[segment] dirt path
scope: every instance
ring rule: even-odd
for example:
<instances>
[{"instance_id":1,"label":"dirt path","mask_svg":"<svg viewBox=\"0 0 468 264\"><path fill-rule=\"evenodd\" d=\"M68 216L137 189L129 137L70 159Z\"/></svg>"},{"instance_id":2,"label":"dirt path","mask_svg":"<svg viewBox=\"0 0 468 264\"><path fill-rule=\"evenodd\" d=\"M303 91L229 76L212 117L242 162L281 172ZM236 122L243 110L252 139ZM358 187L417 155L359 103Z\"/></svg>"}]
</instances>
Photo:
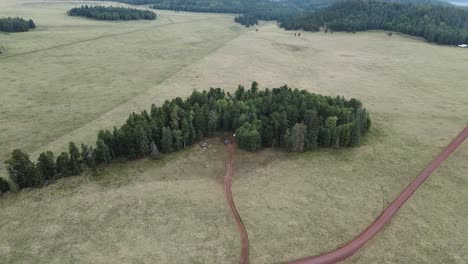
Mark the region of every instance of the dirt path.
<instances>
[{"instance_id":1,"label":"dirt path","mask_svg":"<svg viewBox=\"0 0 468 264\"><path fill-rule=\"evenodd\" d=\"M233 143L228 144L229 152L229 160L225 177L224 182L225 199L236 224L238 228L241 238L241 254L239 264L249 264L249 244L248 235L246 229L240 216L236 209L232 194L232 182L233 170L234 156L235 148Z\"/></svg>"},{"instance_id":2,"label":"dirt path","mask_svg":"<svg viewBox=\"0 0 468 264\"><path fill-rule=\"evenodd\" d=\"M381 215L356 238L339 248L333 251L316 256L308 257L291 262L288 264L330 264L339 262L353 255L375 235L389 222L399 209L438 167L441 163L451 155L455 151L457 147L461 145L468 136L468 126L430 163L409 186L393 201ZM240 216L237 211L233 200L231 187L232 187L233 168L235 147L234 144L228 144L230 154L229 161L225 178L225 196L227 204L236 223L241 237L241 250L240 263L245 264L249 262L249 247L248 234Z\"/></svg>"},{"instance_id":3,"label":"dirt path","mask_svg":"<svg viewBox=\"0 0 468 264\"><path fill-rule=\"evenodd\" d=\"M174 22L170 20L170 23L160 24L150 26L119 33L109 34L98 36L93 38L78 40L73 42L61 44L41 49L33 50L21 53L14 54L1 57L0 56L0 60L21 56L42 52L55 49L60 48L66 47L79 44L98 40L113 37L117 37L130 34L149 29L175 25L182 24L197 22L201 21L210 20L209 18L207 19L199 19L195 20L178 22Z\"/></svg>"},{"instance_id":4,"label":"dirt path","mask_svg":"<svg viewBox=\"0 0 468 264\"><path fill-rule=\"evenodd\" d=\"M355 253L387 224L400 208L412 195L442 162L460 145L461 145L468 136L468 127L466 127L418 176L387 208L381 215L356 238L336 250L316 256L308 257L291 262L289 264L329 264L338 262L351 256Z\"/></svg>"}]
</instances>

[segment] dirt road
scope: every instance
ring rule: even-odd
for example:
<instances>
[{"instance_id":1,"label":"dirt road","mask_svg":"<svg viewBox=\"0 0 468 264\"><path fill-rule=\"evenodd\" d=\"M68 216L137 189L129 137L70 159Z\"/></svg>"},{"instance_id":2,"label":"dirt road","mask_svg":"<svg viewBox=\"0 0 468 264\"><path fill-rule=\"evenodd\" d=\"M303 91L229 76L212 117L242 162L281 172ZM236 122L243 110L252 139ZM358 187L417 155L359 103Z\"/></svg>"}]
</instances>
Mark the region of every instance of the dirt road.
<instances>
[{"instance_id":1,"label":"dirt road","mask_svg":"<svg viewBox=\"0 0 468 264\"><path fill-rule=\"evenodd\" d=\"M233 168L235 147L233 143L228 143L229 155L229 160L226 174L224 180L225 199L239 231L241 239L241 254L239 264L249 264L249 244L248 235L246 229L240 216L236 209L232 194L232 184Z\"/></svg>"},{"instance_id":2,"label":"dirt road","mask_svg":"<svg viewBox=\"0 0 468 264\"><path fill-rule=\"evenodd\" d=\"M316 256L308 257L291 262L288 264L330 264L339 262L353 255L375 235L389 222L399 209L442 163L446 159L455 151L457 147L461 145L468 136L468 127L466 127L417 177L414 181L409 184L403 191L370 226L369 226L358 236L353 240L333 251ZM231 190L233 173L233 168L235 147L233 143L228 144L229 154L229 160L225 180L225 196L227 204L238 228L241 238L241 250L240 263L243 264L249 263L249 245L248 234L240 216L236 209L233 199Z\"/></svg>"},{"instance_id":3,"label":"dirt road","mask_svg":"<svg viewBox=\"0 0 468 264\"><path fill-rule=\"evenodd\" d=\"M400 208L424 182L432 173L457 147L461 145L468 136L468 127L466 127L418 176L387 208L375 221L356 238L336 250L316 256L309 257L291 262L289 264L329 264L336 263L349 257L356 253L361 247L383 228L385 224L387 224Z\"/></svg>"}]
</instances>

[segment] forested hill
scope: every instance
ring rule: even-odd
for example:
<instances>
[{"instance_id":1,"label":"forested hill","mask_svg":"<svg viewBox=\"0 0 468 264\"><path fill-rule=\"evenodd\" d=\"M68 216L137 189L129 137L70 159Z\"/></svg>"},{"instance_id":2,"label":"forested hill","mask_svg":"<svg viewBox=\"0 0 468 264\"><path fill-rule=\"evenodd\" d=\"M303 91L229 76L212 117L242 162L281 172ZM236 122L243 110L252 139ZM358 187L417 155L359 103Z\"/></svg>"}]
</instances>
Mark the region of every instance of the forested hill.
<instances>
[{"instance_id":1,"label":"forested hill","mask_svg":"<svg viewBox=\"0 0 468 264\"><path fill-rule=\"evenodd\" d=\"M309 12L299 16L291 17L282 21L281 26L289 30L293 29L295 30L302 29L308 31L317 31L322 27L335 31L346 31L351 32L377 29L401 32L409 35L422 37L431 42L454 45L468 42L468 11L452 6L424 4L406 4L359 0L350 0L343 2L335 3L329 7L313 12Z\"/></svg>"}]
</instances>

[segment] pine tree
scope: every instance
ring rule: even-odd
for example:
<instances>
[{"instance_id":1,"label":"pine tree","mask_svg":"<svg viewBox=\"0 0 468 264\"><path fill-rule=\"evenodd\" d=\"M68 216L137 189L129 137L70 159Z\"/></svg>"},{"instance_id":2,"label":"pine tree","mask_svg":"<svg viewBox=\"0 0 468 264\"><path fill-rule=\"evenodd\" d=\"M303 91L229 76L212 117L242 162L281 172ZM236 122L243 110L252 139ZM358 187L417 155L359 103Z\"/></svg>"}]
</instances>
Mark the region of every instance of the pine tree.
<instances>
[{"instance_id":1,"label":"pine tree","mask_svg":"<svg viewBox=\"0 0 468 264\"><path fill-rule=\"evenodd\" d=\"M102 140L105 145L106 145L110 156L109 160L114 159L119 156L117 152L116 154L116 145L118 145L114 143L119 141L115 140L114 139L113 134L108 130L100 130L98 133L98 140ZM120 135L123 138L120 138L121 140L123 139L124 135Z\"/></svg>"},{"instance_id":2,"label":"pine tree","mask_svg":"<svg viewBox=\"0 0 468 264\"><path fill-rule=\"evenodd\" d=\"M182 149L183 147L183 141L182 132L179 130L173 130L172 133L172 135L174 143L173 147L174 151L178 151Z\"/></svg>"},{"instance_id":3,"label":"pine tree","mask_svg":"<svg viewBox=\"0 0 468 264\"><path fill-rule=\"evenodd\" d=\"M173 152L173 139L172 132L168 127L164 127L163 129L162 136L162 152L165 153L169 153Z\"/></svg>"},{"instance_id":4,"label":"pine tree","mask_svg":"<svg viewBox=\"0 0 468 264\"><path fill-rule=\"evenodd\" d=\"M317 110L306 110L304 120L304 122L307 128L307 132L306 147L308 149L316 149L318 146L318 142L320 130L320 118L316 111Z\"/></svg>"},{"instance_id":5,"label":"pine tree","mask_svg":"<svg viewBox=\"0 0 468 264\"><path fill-rule=\"evenodd\" d=\"M37 163L37 167L43 178L45 182L47 182L55 179L56 175L56 162L55 157L53 152L49 151L45 152L42 152L39 157Z\"/></svg>"},{"instance_id":6,"label":"pine tree","mask_svg":"<svg viewBox=\"0 0 468 264\"><path fill-rule=\"evenodd\" d=\"M80 156L83 163L83 164L94 172L96 172L97 171L96 166L96 158L95 154L96 154L93 148L94 147L89 146L85 144L81 144L81 151Z\"/></svg>"},{"instance_id":7,"label":"pine tree","mask_svg":"<svg viewBox=\"0 0 468 264\"><path fill-rule=\"evenodd\" d=\"M182 132L183 146L185 149L187 145L191 145L193 141L194 137L193 133L194 129L194 128L190 121L189 123L189 118L187 117L182 120Z\"/></svg>"},{"instance_id":8,"label":"pine tree","mask_svg":"<svg viewBox=\"0 0 468 264\"><path fill-rule=\"evenodd\" d=\"M35 165L30 159L28 155L24 153L20 150L17 149L12 152L12 155L10 159L6 161L7 166L7 170L9 174L10 178L17 186L20 189L31 187L36 187L42 185L44 181L39 171Z\"/></svg>"},{"instance_id":9,"label":"pine tree","mask_svg":"<svg viewBox=\"0 0 468 264\"><path fill-rule=\"evenodd\" d=\"M345 124L339 127L342 127L339 129L340 133L339 140L340 147L348 147L351 141L351 124Z\"/></svg>"},{"instance_id":10,"label":"pine tree","mask_svg":"<svg viewBox=\"0 0 468 264\"><path fill-rule=\"evenodd\" d=\"M141 122L135 127L134 132L134 138L138 156L143 156L148 154L150 150L150 145L151 139L147 132L146 131L144 124Z\"/></svg>"},{"instance_id":11,"label":"pine tree","mask_svg":"<svg viewBox=\"0 0 468 264\"><path fill-rule=\"evenodd\" d=\"M322 127L320 130L319 142L321 147L327 148L331 147L331 135L330 130L331 129Z\"/></svg>"},{"instance_id":12,"label":"pine tree","mask_svg":"<svg viewBox=\"0 0 468 264\"><path fill-rule=\"evenodd\" d=\"M31 30L32 29L36 28L36 26L33 20L31 19L29 19L28 22L28 26Z\"/></svg>"},{"instance_id":13,"label":"pine tree","mask_svg":"<svg viewBox=\"0 0 468 264\"><path fill-rule=\"evenodd\" d=\"M69 167L70 175L80 175L82 172L81 162L79 149L77 147L74 142L70 142L69 145Z\"/></svg>"},{"instance_id":14,"label":"pine tree","mask_svg":"<svg viewBox=\"0 0 468 264\"><path fill-rule=\"evenodd\" d=\"M63 152L57 157L56 164L56 168L58 176L61 178L67 177L72 175L72 173L70 170L70 158L68 153L67 152Z\"/></svg>"},{"instance_id":15,"label":"pine tree","mask_svg":"<svg viewBox=\"0 0 468 264\"><path fill-rule=\"evenodd\" d=\"M209 112L208 121L208 125L207 134L210 136L214 135L215 131L219 128L217 127L218 123L218 117L215 111L214 112L213 110Z\"/></svg>"},{"instance_id":16,"label":"pine tree","mask_svg":"<svg viewBox=\"0 0 468 264\"><path fill-rule=\"evenodd\" d=\"M241 127L236 130L236 137L240 147L246 150L251 151L256 151L260 148L261 144L261 139L260 134L257 129L256 126L251 124L247 122L245 122Z\"/></svg>"},{"instance_id":17,"label":"pine tree","mask_svg":"<svg viewBox=\"0 0 468 264\"><path fill-rule=\"evenodd\" d=\"M111 160L111 157L110 152L108 147L104 141L100 139L98 139L96 145L95 153L96 161L97 164L109 164Z\"/></svg>"}]
</instances>

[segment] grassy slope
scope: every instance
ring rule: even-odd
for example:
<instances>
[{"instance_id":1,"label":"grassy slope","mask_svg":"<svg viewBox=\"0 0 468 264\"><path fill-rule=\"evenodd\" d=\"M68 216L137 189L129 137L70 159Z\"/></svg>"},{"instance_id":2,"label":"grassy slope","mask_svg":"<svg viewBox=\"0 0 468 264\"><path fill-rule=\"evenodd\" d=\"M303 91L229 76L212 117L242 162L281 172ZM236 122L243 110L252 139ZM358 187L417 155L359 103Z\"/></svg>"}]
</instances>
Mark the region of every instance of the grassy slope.
<instances>
[{"instance_id":1,"label":"grassy slope","mask_svg":"<svg viewBox=\"0 0 468 264\"><path fill-rule=\"evenodd\" d=\"M432 45L410 38L395 35L391 38L380 32L326 35L322 33L306 33L300 38L278 29L272 23L260 26L259 32L250 31L220 46L218 50L187 65L150 89L138 89L138 96L88 123L54 141L39 139L36 145L31 141L24 142L32 151L42 144L57 149L70 139L78 141L93 139L95 128L121 122L131 110L145 108L152 102L212 86L234 89L237 84L257 80L264 88L286 84L326 94L360 97L372 113L375 128L364 146L356 149L287 155L278 151L266 150L256 155L238 152L234 190L235 198L252 240L252 263L276 263L332 249L353 237L372 221L380 212L423 167L467 124L468 107L467 80L463 69L467 67L468 53L461 49ZM45 189L28 191L0 200L0 231L7 238L0 241L0 255L9 263L28 263L34 258L43 263L88 262L94 260L103 263L123 262L208 263L231 263L236 261L238 250L237 233L224 206L221 183L225 157L221 143L214 141L215 147L209 151L200 153L198 148L167 157L162 161L140 161L107 169L100 179L84 177L64 180ZM402 210L388 228L348 262L353 263L464 263L468 258L467 237L466 178L468 150L466 142L433 176ZM96 75L97 81L89 85L91 89L106 89L106 75ZM197 15L167 13L167 20L184 20ZM48 50L48 58L61 60L68 51ZM229 20L219 19L226 22L209 35L217 36L231 27ZM193 25L192 31L201 27L195 37L216 25L207 23ZM17 114L31 115L29 121L45 115L41 112L28 112L18 108ZM182 38L169 39L174 49L190 36L185 33ZM83 74L90 62L84 59L81 68L74 68L73 74ZM132 41L138 34L118 37L119 42ZM143 85L150 85L140 76L132 74L131 78ZM116 42L103 39L92 43L98 46ZM123 67L128 62L115 59L115 67ZM175 34L174 30L166 30L163 37ZM11 70L22 66L18 62L9 66ZM52 124L67 124L58 118ZM63 88L46 77L45 81ZM119 89L108 88L108 95ZM152 59L146 67L155 67ZM19 89L12 82L9 89ZM25 90L18 98L25 100ZM127 81L120 76L115 82ZM134 47L146 46L140 41ZM173 59L163 63L179 63ZM11 95L6 101L17 100ZM6 145L14 142L5 138ZM6 63L0 59L1 68Z\"/></svg>"}]
</instances>

